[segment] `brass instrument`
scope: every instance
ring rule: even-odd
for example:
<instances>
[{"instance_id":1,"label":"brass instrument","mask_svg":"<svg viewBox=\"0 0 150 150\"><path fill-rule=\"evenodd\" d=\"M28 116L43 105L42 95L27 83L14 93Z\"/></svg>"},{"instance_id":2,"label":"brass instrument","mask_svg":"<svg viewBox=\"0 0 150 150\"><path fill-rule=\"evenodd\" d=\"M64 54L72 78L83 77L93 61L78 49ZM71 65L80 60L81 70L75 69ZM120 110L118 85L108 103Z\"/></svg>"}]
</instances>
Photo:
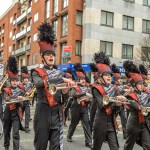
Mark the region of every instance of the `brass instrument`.
<instances>
[{"instance_id":1,"label":"brass instrument","mask_svg":"<svg viewBox=\"0 0 150 150\"><path fill-rule=\"evenodd\" d=\"M1 82L3 83L0 85L0 93L2 93L2 88L5 82L8 78L8 77L7 73L6 75Z\"/></svg>"},{"instance_id":2,"label":"brass instrument","mask_svg":"<svg viewBox=\"0 0 150 150\"><path fill-rule=\"evenodd\" d=\"M141 107L141 111L143 115L143 116L147 116L150 111L150 107Z\"/></svg>"},{"instance_id":3,"label":"brass instrument","mask_svg":"<svg viewBox=\"0 0 150 150\"><path fill-rule=\"evenodd\" d=\"M24 96L24 97L28 97L30 101L31 100L32 100L34 96L34 94L36 90L35 86L32 87L32 88L28 90ZM29 95L26 94L29 93Z\"/></svg>"},{"instance_id":4,"label":"brass instrument","mask_svg":"<svg viewBox=\"0 0 150 150\"><path fill-rule=\"evenodd\" d=\"M23 99L19 100L17 98L15 99L11 99L10 101L6 101L3 103L7 105L8 104L12 104L19 103L24 101L28 101L31 100L27 97L23 97Z\"/></svg>"},{"instance_id":5,"label":"brass instrument","mask_svg":"<svg viewBox=\"0 0 150 150\"><path fill-rule=\"evenodd\" d=\"M77 103L79 104L83 101L90 101L91 98L93 98L92 94L91 96L84 96L80 98L77 99Z\"/></svg>"},{"instance_id":6,"label":"brass instrument","mask_svg":"<svg viewBox=\"0 0 150 150\"><path fill-rule=\"evenodd\" d=\"M67 89L68 89L67 83L63 83L61 84L49 84L49 90L50 94L54 95L58 90ZM75 82L75 85L71 87L75 87L79 84L81 83L79 82Z\"/></svg>"},{"instance_id":7,"label":"brass instrument","mask_svg":"<svg viewBox=\"0 0 150 150\"><path fill-rule=\"evenodd\" d=\"M131 100L127 100L122 102L123 101L121 101L116 97L110 97L106 95L106 96L103 97L103 103L104 105L108 105L110 102L119 103L126 104L130 104L131 101L134 102L136 101Z\"/></svg>"}]
</instances>

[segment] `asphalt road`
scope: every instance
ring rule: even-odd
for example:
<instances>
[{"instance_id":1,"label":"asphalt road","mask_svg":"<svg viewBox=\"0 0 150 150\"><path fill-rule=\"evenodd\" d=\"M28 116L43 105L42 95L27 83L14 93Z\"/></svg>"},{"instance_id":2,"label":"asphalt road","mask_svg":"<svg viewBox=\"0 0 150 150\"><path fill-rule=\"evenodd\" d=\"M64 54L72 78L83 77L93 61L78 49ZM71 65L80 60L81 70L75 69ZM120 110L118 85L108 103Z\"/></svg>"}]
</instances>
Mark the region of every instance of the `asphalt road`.
<instances>
[{"instance_id":1,"label":"asphalt road","mask_svg":"<svg viewBox=\"0 0 150 150\"><path fill-rule=\"evenodd\" d=\"M89 148L85 147L84 137L83 130L81 124L79 124L74 134L73 138L73 142L71 143L67 142L66 137L68 128L66 126L64 129L64 150L89 150ZM33 126L33 121L30 122L30 126L31 132L29 133L27 133L20 131L20 150L34 150L33 141L34 137ZM122 133L123 132L119 131L118 136L120 146L120 150L123 150L123 148L125 140L124 141L122 137ZM106 143L104 143L102 149L103 150L109 150L108 144ZM5 150L3 146L3 139L1 139L0 142L0 150ZM34 115L34 111L35 107L31 107L31 115L32 119ZM137 145L135 145L134 150L142 150L142 148ZM12 138L11 141L10 150L13 150L12 145Z\"/></svg>"}]
</instances>

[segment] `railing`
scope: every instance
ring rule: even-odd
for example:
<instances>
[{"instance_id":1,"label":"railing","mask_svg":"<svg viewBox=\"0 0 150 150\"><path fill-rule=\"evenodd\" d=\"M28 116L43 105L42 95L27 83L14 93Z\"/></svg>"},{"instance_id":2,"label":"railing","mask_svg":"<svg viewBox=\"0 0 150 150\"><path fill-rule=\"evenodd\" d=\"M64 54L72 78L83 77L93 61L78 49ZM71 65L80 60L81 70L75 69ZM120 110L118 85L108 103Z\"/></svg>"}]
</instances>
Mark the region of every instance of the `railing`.
<instances>
[{"instance_id":1,"label":"railing","mask_svg":"<svg viewBox=\"0 0 150 150\"><path fill-rule=\"evenodd\" d=\"M21 20L25 19L27 16L27 11L24 12L24 13L20 15L17 19L17 23L21 22Z\"/></svg>"},{"instance_id":2,"label":"railing","mask_svg":"<svg viewBox=\"0 0 150 150\"><path fill-rule=\"evenodd\" d=\"M28 26L27 28L27 32L30 32L31 30L31 26Z\"/></svg>"},{"instance_id":3,"label":"railing","mask_svg":"<svg viewBox=\"0 0 150 150\"><path fill-rule=\"evenodd\" d=\"M12 52L12 55L16 55L21 54L26 52L26 46L24 46Z\"/></svg>"},{"instance_id":4,"label":"railing","mask_svg":"<svg viewBox=\"0 0 150 150\"><path fill-rule=\"evenodd\" d=\"M26 29L25 29L20 32L16 34L16 39L18 39L26 34Z\"/></svg>"},{"instance_id":5,"label":"railing","mask_svg":"<svg viewBox=\"0 0 150 150\"><path fill-rule=\"evenodd\" d=\"M31 13L32 10L31 7L27 10L28 14Z\"/></svg>"}]
</instances>

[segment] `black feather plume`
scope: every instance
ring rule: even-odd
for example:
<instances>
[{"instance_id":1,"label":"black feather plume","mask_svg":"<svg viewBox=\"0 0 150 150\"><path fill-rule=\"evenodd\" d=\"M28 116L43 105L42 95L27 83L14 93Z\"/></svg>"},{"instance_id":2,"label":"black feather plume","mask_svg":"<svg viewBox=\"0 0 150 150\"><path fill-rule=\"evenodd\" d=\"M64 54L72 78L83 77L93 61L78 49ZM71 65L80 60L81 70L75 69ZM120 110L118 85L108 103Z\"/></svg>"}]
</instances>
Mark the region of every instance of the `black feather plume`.
<instances>
[{"instance_id":1,"label":"black feather plume","mask_svg":"<svg viewBox=\"0 0 150 150\"><path fill-rule=\"evenodd\" d=\"M28 70L27 66L22 66L21 69L21 73L23 73L28 74Z\"/></svg>"},{"instance_id":2,"label":"black feather plume","mask_svg":"<svg viewBox=\"0 0 150 150\"><path fill-rule=\"evenodd\" d=\"M72 69L70 68L68 68L66 72L70 73L71 75L72 73Z\"/></svg>"},{"instance_id":3,"label":"black feather plume","mask_svg":"<svg viewBox=\"0 0 150 150\"><path fill-rule=\"evenodd\" d=\"M15 74L19 73L18 72L17 60L16 59L14 56L10 56L7 62L7 67L6 65L7 70L8 70L14 73Z\"/></svg>"},{"instance_id":4,"label":"black feather plume","mask_svg":"<svg viewBox=\"0 0 150 150\"><path fill-rule=\"evenodd\" d=\"M113 64L111 65L112 73L120 73L120 69L115 65L117 64Z\"/></svg>"},{"instance_id":5,"label":"black feather plume","mask_svg":"<svg viewBox=\"0 0 150 150\"><path fill-rule=\"evenodd\" d=\"M139 68L140 72L145 75L148 75L148 72L145 66L141 64L140 63Z\"/></svg>"},{"instance_id":6,"label":"black feather plume","mask_svg":"<svg viewBox=\"0 0 150 150\"><path fill-rule=\"evenodd\" d=\"M124 68L126 72L139 73L140 73L139 69L135 64L134 65L132 61L128 60L124 62L123 65Z\"/></svg>"},{"instance_id":7,"label":"black feather plume","mask_svg":"<svg viewBox=\"0 0 150 150\"><path fill-rule=\"evenodd\" d=\"M40 41L46 42L52 44L54 44L55 35L53 29L52 25L48 24L50 23L45 22L41 24L38 28L39 33L38 37Z\"/></svg>"},{"instance_id":8,"label":"black feather plume","mask_svg":"<svg viewBox=\"0 0 150 150\"><path fill-rule=\"evenodd\" d=\"M100 52L95 53L93 57L94 57L95 64L96 63L105 64L109 66L110 66L110 60L108 56L102 51Z\"/></svg>"},{"instance_id":9,"label":"black feather plume","mask_svg":"<svg viewBox=\"0 0 150 150\"><path fill-rule=\"evenodd\" d=\"M98 72L98 69L95 63L90 63L90 67L92 72Z\"/></svg>"},{"instance_id":10,"label":"black feather plume","mask_svg":"<svg viewBox=\"0 0 150 150\"><path fill-rule=\"evenodd\" d=\"M85 75L85 72L82 66L78 63L74 65L75 71L83 72Z\"/></svg>"}]
</instances>

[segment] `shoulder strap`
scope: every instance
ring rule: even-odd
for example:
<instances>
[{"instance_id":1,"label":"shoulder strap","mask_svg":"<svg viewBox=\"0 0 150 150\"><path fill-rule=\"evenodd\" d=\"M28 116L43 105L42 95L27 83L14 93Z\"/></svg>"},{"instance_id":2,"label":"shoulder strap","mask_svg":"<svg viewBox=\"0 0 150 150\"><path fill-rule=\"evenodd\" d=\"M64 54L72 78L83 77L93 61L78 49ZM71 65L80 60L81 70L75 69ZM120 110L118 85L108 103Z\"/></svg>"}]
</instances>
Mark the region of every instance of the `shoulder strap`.
<instances>
[{"instance_id":1,"label":"shoulder strap","mask_svg":"<svg viewBox=\"0 0 150 150\"><path fill-rule=\"evenodd\" d=\"M96 85L95 88L99 91L102 96L106 95L106 92L103 86L101 85Z\"/></svg>"},{"instance_id":2,"label":"shoulder strap","mask_svg":"<svg viewBox=\"0 0 150 150\"><path fill-rule=\"evenodd\" d=\"M39 76L42 77L42 78L47 80L48 79L48 75L44 68L35 68L34 70L38 72Z\"/></svg>"},{"instance_id":3,"label":"shoulder strap","mask_svg":"<svg viewBox=\"0 0 150 150\"><path fill-rule=\"evenodd\" d=\"M11 89L7 87L8 88L4 88L4 90L10 97L12 94Z\"/></svg>"},{"instance_id":4,"label":"shoulder strap","mask_svg":"<svg viewBox=\"0 0 150 150\"><path fill-rule=\"evenodd\" d=\"M18 85L21 90L25 90L24 84L20 84Z\"/></svg>"},{"instance_id":5,"label":"shoulder strap","mask_svg":"<svg viewBox=\"0 0 150 150\"><path fill-rule=\"evenodd\" d=\"M77 91L75 92L82 92L80 87L78 86L77 86L73 88Z\"/></svg>"},{"instance_id":6,"label":"shoulder strap","mask_svg":"<svg viewBox=\"0 0 150 150\"><path fill-rule=\"evenodd\" d=\"M134 92L131 93L127 96L129 96L134 100L140 105L140 101L137 96Z\"/></svg>"}]
</instances>

